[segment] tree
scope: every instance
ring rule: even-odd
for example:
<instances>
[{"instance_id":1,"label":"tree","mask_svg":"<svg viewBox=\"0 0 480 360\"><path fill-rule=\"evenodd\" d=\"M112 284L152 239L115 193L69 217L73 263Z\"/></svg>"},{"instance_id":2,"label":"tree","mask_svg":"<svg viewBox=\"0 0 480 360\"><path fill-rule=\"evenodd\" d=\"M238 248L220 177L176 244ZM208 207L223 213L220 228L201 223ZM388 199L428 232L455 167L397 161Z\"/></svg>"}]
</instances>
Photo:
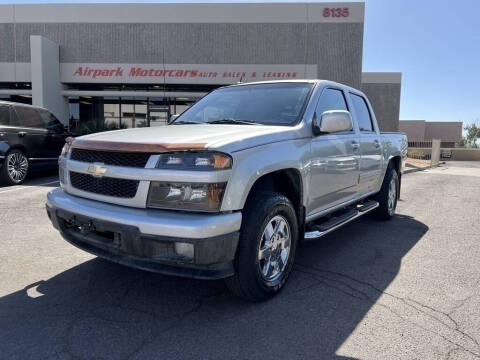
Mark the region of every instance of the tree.
<instances>
[{"instance_id":1,"label":"tree","mask_svg":"<svg viewBox=\"0 0 480 360\"><path fill-rule=\"evenodd\" d=\"M477 143L476 143L478 138L480 137L480 127L477 123L473 123L473 124L465 126L464 129L466 132L465 138L466 142L466 144L474 148L478 147Z\"/></svg>"}]
</instances>

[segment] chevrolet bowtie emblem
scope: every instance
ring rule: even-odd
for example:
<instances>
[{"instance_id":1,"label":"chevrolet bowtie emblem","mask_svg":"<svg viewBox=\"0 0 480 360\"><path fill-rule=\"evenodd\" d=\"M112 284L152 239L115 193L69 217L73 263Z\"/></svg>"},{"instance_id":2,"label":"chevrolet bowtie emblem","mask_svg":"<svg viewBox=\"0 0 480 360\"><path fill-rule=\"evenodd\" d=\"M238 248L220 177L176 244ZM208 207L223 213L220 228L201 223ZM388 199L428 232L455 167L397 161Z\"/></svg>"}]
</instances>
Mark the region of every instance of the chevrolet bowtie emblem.
<instances>
[{"instance_id":1,"label":"chevrolet bowtie emblem","mask_svg":"<svg viewBox=\"0 0 480 360\"><path fill-rule=\"evenodd\" d=\"M104 165L104 163L94 163L88 167L88 173L95 177L101 177L106 173L107 169Z\"/></svg>"}]
</instances>

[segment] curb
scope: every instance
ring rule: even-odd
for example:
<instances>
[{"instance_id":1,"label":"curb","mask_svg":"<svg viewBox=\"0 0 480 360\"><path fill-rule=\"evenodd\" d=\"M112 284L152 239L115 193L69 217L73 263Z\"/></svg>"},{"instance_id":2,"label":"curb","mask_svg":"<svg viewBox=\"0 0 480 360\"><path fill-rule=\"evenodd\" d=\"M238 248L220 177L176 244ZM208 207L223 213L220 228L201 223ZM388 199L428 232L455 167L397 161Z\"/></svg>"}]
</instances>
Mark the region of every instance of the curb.
<instances>
[{"instance_id":1,"label":"curb","mask_svg":"<svg viewBox=\"0 0 480 360\"><path fill-rule=\"evenodd\" d=\"M434 165L430 165L426 167L422 168L415 168L407 169L403 171L403 174L406 174L421 171L430 169L436 167L440 166L441 164L445 164L445 161L441 162L437 163L439 164Z\"/></svg>"}]
</instances>

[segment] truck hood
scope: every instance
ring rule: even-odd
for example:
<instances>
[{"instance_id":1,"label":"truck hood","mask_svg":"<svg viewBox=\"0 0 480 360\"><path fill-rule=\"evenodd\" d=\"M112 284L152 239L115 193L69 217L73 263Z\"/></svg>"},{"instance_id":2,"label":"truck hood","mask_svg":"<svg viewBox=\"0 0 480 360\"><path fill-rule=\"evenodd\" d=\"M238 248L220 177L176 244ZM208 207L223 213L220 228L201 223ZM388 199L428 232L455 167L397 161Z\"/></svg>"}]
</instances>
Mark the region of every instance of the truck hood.
<instances>
[{"instance_id":1,"label":"truck hood","mask_svg":"<svg viewBox=\"0 0 480 360\"><path fill-rule=\"evenodd\" d=\"M289 140L300 137L298 127L252 125L208 124L187 124L183 125L174 125L155 127L118 130L82 136L75 139L74 145L85 146L89 148L98 144L100 150L110 146L117 150L125 146L125 151L129 149L145 149L150 148L164 149L164 151L209 149L227 152L233 152L274 142Z\"/></svg>"}]
</instances>

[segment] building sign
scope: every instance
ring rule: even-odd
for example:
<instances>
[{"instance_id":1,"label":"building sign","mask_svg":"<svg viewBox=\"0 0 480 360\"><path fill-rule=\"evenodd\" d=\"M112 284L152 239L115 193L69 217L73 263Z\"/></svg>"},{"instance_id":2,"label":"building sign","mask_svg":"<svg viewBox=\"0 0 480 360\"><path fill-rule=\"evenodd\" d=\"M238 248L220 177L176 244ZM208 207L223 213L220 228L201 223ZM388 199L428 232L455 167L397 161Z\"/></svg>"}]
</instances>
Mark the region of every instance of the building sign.
<instances>
[{"instance_id":1,"label":"building sign","mask_svg":"<svg viewBox=\"0 0 480 360\"><path fill-rule=\"evenodd\" d=\"M240 81L253 81L299 79L309 79L317 77L317 66L298 64L272 65L262 64L258 65L250 64L136 64L102 64L60 63L61 81L65 83L115 83L190 84L231 84Z\"/></svg>"}]
</instances>

